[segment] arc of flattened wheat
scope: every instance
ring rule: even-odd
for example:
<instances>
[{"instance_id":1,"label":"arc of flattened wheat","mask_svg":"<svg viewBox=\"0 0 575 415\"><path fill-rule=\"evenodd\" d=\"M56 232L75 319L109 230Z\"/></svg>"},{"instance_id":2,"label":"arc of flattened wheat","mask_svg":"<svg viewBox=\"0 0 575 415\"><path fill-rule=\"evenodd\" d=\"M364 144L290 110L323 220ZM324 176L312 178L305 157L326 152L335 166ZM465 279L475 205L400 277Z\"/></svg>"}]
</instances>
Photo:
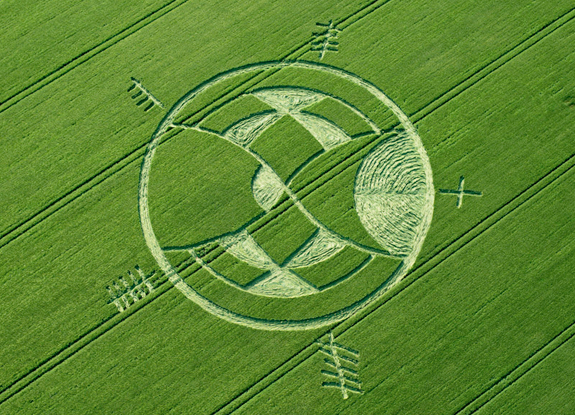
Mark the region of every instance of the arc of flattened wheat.
<instances>
[{"instance_id":1,"label":"arc of flattened wheat","mask_svg":"<svg viewBox=\"0 0 575 415\"><path fill-rule=\"evenodd\" d=\"M341 239L347 244L362 252L372 255L383 256L394 258L402 258L402 256L392 254L387 251L370 247L359 243L350 239L337 234L316 218L301 202L297 196L286 184L269 164L266 160L262 158L259 154L248 147L243 146L231 140L225 136L215 131L197 125L176 124L172 124L173 127L178 128L190 129L200 132L214 135L224 140L245 151L255 159L265 168L273 174L278 182L282 185L284 191L296 206L308 219L312 223L318 228L323 230L334 238Z\"/></svg>"}]
</instances>

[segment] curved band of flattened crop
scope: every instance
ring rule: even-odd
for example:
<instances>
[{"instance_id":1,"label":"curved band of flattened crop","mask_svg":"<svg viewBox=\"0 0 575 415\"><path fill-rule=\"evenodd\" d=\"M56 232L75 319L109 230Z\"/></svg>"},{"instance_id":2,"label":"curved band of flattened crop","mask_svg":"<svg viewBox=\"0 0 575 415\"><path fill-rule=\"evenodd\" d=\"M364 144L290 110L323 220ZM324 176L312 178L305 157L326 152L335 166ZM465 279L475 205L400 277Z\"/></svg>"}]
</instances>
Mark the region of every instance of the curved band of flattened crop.
<instances>
[{"instance_id":1,"label":"curved band of flattened crop","mask_svg":"<svg viewBox=\"0 0 575 415\"><path fill-rule=\"evenodd\" d=\"M394 102L375 86L353 74L328 65L303 61L282 61L261 63L238 68L219 74L190 91L175 104L161 122L152 136L142 163L139 186L139 211L144 237L151 252L160 267L178 290L205 310L232 323L265 330L302 330L316 328L344 320L369 306L403 278L415 261L430 225L433 211L434 192L430 164L419 135L408 118ZM175 118L185 105L207 89L224 80L247 73L287 67L326 72L364 88L394 113L404 131L393 139L383 141L366 156L358 170L354 191L356 209L365 228L383 248L402 257L401 263L393 273L372 292L354 303L336 312L308 319L294 320L276 320L256 318L239 314L220 306L202 295L183 280L168 260L155 235L150 218L148 202L148 186L153 157L164 133L174 125Z\"/></svg>"}]
</instances>

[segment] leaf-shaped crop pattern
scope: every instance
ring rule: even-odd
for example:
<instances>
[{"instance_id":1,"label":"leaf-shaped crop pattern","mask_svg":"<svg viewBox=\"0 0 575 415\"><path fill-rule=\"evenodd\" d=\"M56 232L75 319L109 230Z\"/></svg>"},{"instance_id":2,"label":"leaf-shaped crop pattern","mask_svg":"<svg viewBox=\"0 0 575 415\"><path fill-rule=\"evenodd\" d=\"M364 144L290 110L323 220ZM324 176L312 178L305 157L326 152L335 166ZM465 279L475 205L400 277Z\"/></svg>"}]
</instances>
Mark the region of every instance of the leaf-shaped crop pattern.
<instances>
[{"instance_id":1,"label":"leaf-shaped crop pattern","mask_svg":"<svg viewBox=\"0 0 575 415\"><path fill-rule=\"evenodd\" d=\"M313 135L316 140L320 143L325 150L329 150L349 141L351 141L351 137L346 133L342 129L332 122L322 117L304 112L290 114L296 120Z\"/></svg>"},{"instance_id":2,"label":"leaf-shaped crop pattern","mask_svg":"<svg viewBox=\"0 0 575 415\"><path fill-rule=\"evenodd\" d=\"M275 109L282 114L298 112L307 107L324 99L326 96L318 92L302 88L290 87L276 87L274 88L264 88L252 92L252 94L262 101Z\"/></svg>"},{"instance_id":3,"label":"leaf-shaped crop pattern","mask_svg":"<svg viewBox=\"0 0 575 415\"><path fill-rule=\"evenodd\" d=\"M225 138L243 147L248 146L266 129L283 116L274 111L272 112L268 112L256 114L241 120L229 127L223 134Z\"/></svg>"},{"instance_id":4,"label":"leaf-shaped crop pattern","mask_svg":"<svg viewBox=\"0 0 575 415\"><path fill-rule=\"evenodd\" d=\"M295 254L293 258L291 258L285 266L289 268L297 268L310 266L324 261L330 258L342 250L347 244L340 238L324 229L320 228L312 236Z\"/></svg>"},{"instance_id":5,"label":"leaf-shaped crop pattern","mask_svg":"<svg viewBox=\"0 0 575 415\"><path fill-rule=\"evenodd\" d=\"M252 181L252 190L256 201L267 213L278 201L284 192L284 184L274 171L267 166L262 165L257 169Z\"/></svg>"}]
</instances>

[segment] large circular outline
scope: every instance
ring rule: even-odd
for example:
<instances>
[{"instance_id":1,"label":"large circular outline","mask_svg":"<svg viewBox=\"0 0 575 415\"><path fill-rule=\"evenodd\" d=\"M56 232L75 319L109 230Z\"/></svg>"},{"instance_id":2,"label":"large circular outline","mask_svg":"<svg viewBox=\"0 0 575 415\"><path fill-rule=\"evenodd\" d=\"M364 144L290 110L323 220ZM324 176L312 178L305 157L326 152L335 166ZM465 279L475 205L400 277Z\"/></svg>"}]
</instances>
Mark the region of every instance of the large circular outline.
<instances>
[{"instance_id":1,"label":"large circular outline","mask_svg":"<svg viewBox=\"0 0 575 415\"><path fill-rule=\"evenodd\" d=\"M304 330L317 328L344 320L372 304L403 278L411 267L420 251L432 219L434 200L434 192L431 168L427 154L414 126L400 108L386 95L374 85L347 71L327 65L308 61L271 61L239 67L216 75L185 94L170 110L157 127L146 150L140 172L138 199L140 220L147 245L158 264L173 285L188 298L205 310L227 321L256 329L267 330ZM245 316L226 309L214 303L195 290L183 280L169 262L158 242L152 227L147 200L148 196L148 186L152 160L163 135L173 124L174 119L181 109L192 99L215 84L230 78L250 72L284 67L293 67L327 72L342 78L366 89L392 111L412 139L424 166L427 190L424 214L412 252L382 284L368 295L345 308L319 317L297 320L271 320Z\"/></svg>"}]
</instances>

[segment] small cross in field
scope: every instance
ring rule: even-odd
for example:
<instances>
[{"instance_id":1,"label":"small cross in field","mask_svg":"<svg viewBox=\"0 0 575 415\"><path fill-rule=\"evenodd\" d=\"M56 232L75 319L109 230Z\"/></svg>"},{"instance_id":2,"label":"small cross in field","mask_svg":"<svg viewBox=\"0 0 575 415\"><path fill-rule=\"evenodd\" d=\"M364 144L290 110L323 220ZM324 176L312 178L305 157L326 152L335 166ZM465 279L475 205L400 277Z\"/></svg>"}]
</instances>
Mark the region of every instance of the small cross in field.
<instances>
[{"instance_id":1,"label":"small cross in field","mask_svg":"<svg viewBox=\"0 0 575 415\"><path fill-rule=\"evenodd\" d=\"M481 197L482 193L476 191L464 190L464 186L465 180L463 176L460 176L459 186L457 190L451 190L441 189L438 191L442 194L454 195L457 196L457 208L461 208L463 201L464 196L470 196Z\"/></svg>"},{"instance_id":2,"label":"small cross in field","mask_svg":"<svg viewBox=\"0 0 575 415\"><path fill-rule=\"evenodd\" d=\"M321 60L325 56L326 52L331 51L337 52L339 43L336 40L339 32L341 32L341 29L336 28L332 20L330 20L328 24L316 23L317 27L325 28L321 31L312 33L315 39L311 44L312 48L310 49L314 51L319 51L319 59Z\"/></svg>"}]
</instances>

